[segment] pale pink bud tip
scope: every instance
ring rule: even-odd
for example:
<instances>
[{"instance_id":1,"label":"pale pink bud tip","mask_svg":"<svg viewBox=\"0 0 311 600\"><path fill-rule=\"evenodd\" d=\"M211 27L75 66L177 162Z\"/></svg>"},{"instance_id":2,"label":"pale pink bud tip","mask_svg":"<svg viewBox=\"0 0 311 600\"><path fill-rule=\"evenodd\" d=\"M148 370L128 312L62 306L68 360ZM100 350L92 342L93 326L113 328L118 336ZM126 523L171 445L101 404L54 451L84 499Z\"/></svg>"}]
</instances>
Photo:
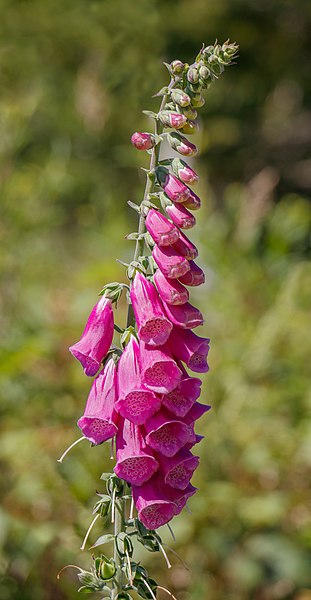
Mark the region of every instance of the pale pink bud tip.
<instances>
[{"instance_id":1,"label":"pale pink bud tip","mask_svg":"<svg viewBox=\"0 0 311 600\"><path fill-rule=\"evenodd\" d=\"M167 278L174 279L180 278L187 273L190 269L189 261L170 246L164 247L155 246L152 252L152 255L155 261L162 272Z\"/></svg>"},{"instance_id":2,"label":"pale pink bud tip","mask_svg":"<svg viewBox=\"0 0 311 600\"><path fill-rule=\"evenodd\" d=\"M159 118L162 123L164 126L173 128L178 129L182 127L187 123L187 119L184 115L177 112L173 112L164 110L159 113Z\"/></svg>"},{"instance_id":3,"label":"pale pink bud tip","mask_svg":"<svg viewBox=\"0 0 311 600\"><path fill-rule=\"evenodd\" d=\"M172 222L171 222L163 215L158 211L154 209L149 209L145 222L146 227L151 236L156 244L163 246L171 245L177 241L179 237L179 232Z\"/></svg>"},{"instance_id":4,"label":"pale pink bud tip","mask_svg":"<svg viewBox=\"0 0 311 600\"><path fill-rule=\"evenodd\" d=\"M163 345L167 340L171 331L172 327L171 323L166 316L160 299L156 289L152 283L146 277L137 271L130 293L133 309L137 324L140 339L149 344L155 346Z\"/></svg>"},{"instance_id":5,"label":"pale pink bud tip","mask_svg":"<svg viewBox=\"0 0 311 600\"><path fill-rule=\"evenodd\" d=\"M174 159L172 164L172 168L175 174L183 183L190 184L195 184L198 180L198 176L194 170L190 167L185 162L180 159Z\"/></svg>"},{"instance_id":6,"label":"pale pink bud tip","mask_svg":"<svg viewBox=\"0 0 311 600\"><path fill-rule=\"evenodd\" d=\"M197 154L197 147L192 143L185 137L177 133L170 133L168 136L168 140L172 148L181 154L185 156L193 156Z\"/></svg>"},{"instance_id":7,"label":"pale pink bud tip","mask_svg":"<svg viewBox=\"0 0 311 600\"><path fill-rule=\"evenodd\" d=\"M154 135L151 134L146 132L136 132L132 135L131 140L132 144L139 150L148 150L152 148L155 144L155 139Z\"/></svg>"},{"instance_id":8,"label":"pale pink bud tip","mask_svg":"<svg viewBox=\"0 0 311 600\"><path fill-rule=\"evenodd\" d=\"M86 375L90 376L94 376L100 368L101 362L108 352L112 342L114 330L114 323L112 305L111 301L103 296L94 307L88 319L80 341L68 348L75 358L80 361Z\"/></svg>"}]
</instances>

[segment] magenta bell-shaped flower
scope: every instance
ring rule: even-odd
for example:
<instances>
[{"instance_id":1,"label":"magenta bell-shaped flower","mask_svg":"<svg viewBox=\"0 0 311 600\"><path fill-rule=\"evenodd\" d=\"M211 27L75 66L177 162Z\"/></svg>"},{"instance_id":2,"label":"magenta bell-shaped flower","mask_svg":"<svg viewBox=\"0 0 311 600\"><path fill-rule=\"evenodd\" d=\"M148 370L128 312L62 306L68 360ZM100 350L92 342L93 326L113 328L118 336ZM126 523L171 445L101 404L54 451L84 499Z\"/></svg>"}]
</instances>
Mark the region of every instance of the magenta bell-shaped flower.
<instances>
[{"instance_id":1,"label":"magenta bell-shaped flower","mask_svg":"<svg viewBox=\"0 0 311 600\"><path fill-rule=\"evenodd\" d=\"M149 529L154 530L167 523L172 519L177 510L177 506L173 500L168 499L167 491L168 487L163 483L163 478L158 471L155 475L141 486L132 486L132 492L135 505L138 512L138 518L148 530Z\"/></svg>"},{"instance_id":2,"label":"magenta bell-shaped flower","mask_svg":"<svg viewBox=\"0 0 311 600\"><path fill-rule=\"evenodd\" d=\"M94 380L88 398L83 416L79 419L77 423L83 434L91 443L97 445L113 437L117 433L118 429L117 424L119 415L115 412L114 407L117 396L117 373L115 364L112 358L110 358L103 369Z\"/></svg>"},{"instance_id":3,"label":"magenta bell-shaped flower","mask_svg":"<svg viewBox=\"0 0 311 600\"><path fill-rule=\"evenodd\" d=\"M69 349L73 356L79 360L87 376L94 376L99 370L101 362L108 352L112 342L114 330L114 321L111 301L107 298L104 295L94 307L88 319L80 341L73 345Z\"/></svg>"},{"instance_id":4,"label":"magenta bell-shaped flower","mask_svg":"<svg viewBox=\"0 0 311 600\"><path fill-rule=\"evenodd\" d=\"M173 417L165 408L161 408L158 412L151 417L145 424L146 436L146 443L156 451L168 457L173 456L188 442L193 442L193 428L191 427L192 423L188 424Z\"/></svg>"},{"instance_id":5,"label":"magenta bell-shaped flower","mask_svg":"<svg viewBox=\"0 0 311 600\"><path fill-rule=\"evenodd\" d=\"M184 417L189 411L200 396L202 383L200 379L188 376L182 367L184 374L182 379L176 388L167 394L162 396L162 403L167 409L178 417Z\"/></svg>"},{"instance_id":6,"label":"magenta bell-shaped flower","mask_svg":"<svg viewBox=\"0 0 311 600\"><path fill-rule=\"evenodd\" d=\"M143 275L137 271L130 292L130 296L140 339L152 346L160 346L166 342L172 329L172 324L166 316L162 304L155 286Z\"/></svg>"},{"instance_id":7,"label":"magenta bell-shaped flower","mask_svg":"<svg viewBox=\"0 0 311 600\"><path fill-rule=\"evenodd\" d=\"M179 277L179 280L182 284L193 287L198 286L204 283L205 281L205 276L203 270L193 261L189 261L189 264L188 262L190 268L187 273Z\"/></svg>"},{"instance_id":8,"label":"magenta bell-shaped flower","mask_svg":"<svg viewBox=\"0 0 311 600\"><path fill-rule=\"evenodd\" d=\"M156 142L155 136L154 135L147 132L135 132L131 137L131 141L135 148L139 150L147 150L152 149Z\"/></svg>"},{"instance_id":9,"label":"magenta bell-shaped flower","mask_svg":"<svg viewBox=\"0 0 311 600\"><path fill-rule=\"evenodd\" d=\"M123 427L119 427L116 439L116 455L117 461L114 470L117 476L133 485L139 486L152 477L153 474L158 470L159 464L155 458L151 449L147 448L140 428L126 419L123 422Z\"/></svg>"},{"instance_id":10,"label":"magenta bell-shaped flower","mask_svg":"<svg viewBox=\"0 0 311 600\"><path fill-rule=\"evenodd\" d=\"M144 386L153 391L160 394L165 394L171 391L177 386L181 379L182 373L172 356L172 355L169 349L166 345L160 348L154 348L141 341L140 346L141 379Z\"/></svg>"},{"instance_id":11,"label":"magenta bell-shaped flower","mask_svg":"<svg viewBox=\"0 0 311 600\"><path fill-rule=\"evenodd\" d=\"M172 220L175 225L181 229L189 229L196 225L196 220L194 216L183 204L174 204L166 207L166 211L169 216Z\"/></svg>"},{"instance_id":12,"label":"magenta bell-shaped flower","mask_svg":"<svg viewBox=\"0 0 311 600\"><path fill-rule=\"evenodd\" d=\"M188 485L193 474L199 463L199 457L193 455L187 448L183 448L172 457L166 457L160 454L158 456L161 472L163 475L165 484L177 489L184 490Z\"/></svg>"},{"instance_id":13,"label":"magenta bell-shaped flower","mask_svg":"<svg viewBox=\"0 0 311 600\"><path fill-rule=\"evenodd\" d=\"M183 329L192 329L198 327L204 323L204 319L202 313L194 306L188 302L181 305L172 305L164 303L163 304L166 314L172 324Z\"/></svg>"},{"instance_id":14,"label":"magenta bell-shaped flower","mask_svg":"<svg viewBox=\"0 0 311 600\"><path fill-rule=\"evenodd\" d=\"M122 354L118 364L118 398L115 404L115 409L125 418L138 425L143 423L153 414L159 409L161 402L158 396L157 396L142 383L139 344L133 335ZM169 360L174 364L173 358Z\"/></svg>"},{"instance_id":15,"label":"magenta bell-shaped flower","mask_svg":"<svg viewBox=\"0 0 311 600\"><path fill-rule=\"evenodd\" d=\"M167 169L159 168L157 171L157 176L158 180L166 195L174 202L178 203L182 203L192 196L192 191L184 184L174 175L170 174Z\"/></svg>"},{"instance_id":16,"label":"magenta bell-shaped flower","mask_svg":"<svg viewBox=\"0 0 311 600\"><path fill-rule=\"evenodd\" d=\"M211 409L211 405L207 405L197 402L195 402L183 419L185 423L189 425L193 424L199 419L207 412Z\"/></svg>"},{"instance_id":17,"label":"magenta bell-shaped flower","mask_svg":"<svg viewBox=\"0 0 311 600\"><path fill-rule=\"evenodd\" d=\"M184 330L174 327L169 339L168 343L172 353L175 357L182 361L193 371L201 373L207 372L209 369L207 362L207 357L209 350L209 339L200 337L189 330Z\"/></svg>"},{"instance_id":18,"label":"magenta bell-shaped flower","mask_svg":"<svg viewBox=\"0 0 311 600\"><path fill-rule=\"evenodd\" d=\"M195 259L198 255L198 251L196 247L191 241L184 233L180 231L179 238L173 245L173 248L180 254L189 260L191 260Z\"/></svg>"},{"instance_id":19,"label":"magenta bell-shaped flower","mask_svg":"<svg viewBox=\"0 0 311 600\"><path fill-rule=\"evenodd\" d=\"M165 247L155 246L152 252L152 255L156 263L164 275L169 278L174 279L180 278L187 273L188 270L190 270L190 265L188 260L183 256L176 251L173 247L169 246Z\"/></svg>"},{"instance_id":20,"label":"magenta bell-shaped flower","mask_svg":"<svg viewBox=\"0 0 311 600\"><path fill-rule=\"evenodd\" d=\"M161 300L169 304L178 305L183 304L187 302L189 298L189 293L187 289L178 281L173 279L169 279L165 277L160 269L157 269L154 275L154 281L158 290Z\"/></svg>"},{"instance_id":21,"label":"magenta bell-shaped flower","mask_svg":"<svg viewBox=\"0 0 311 600\"><path fill-rule=\"evenodd\" d=\"M174 501L175 507L175 516L180 513L187 503L188 499L196 493L197 489L189 483L185 490L180 490L174 489L170 487L167 488L168 495L171 500Z\"/></svg>"},{"instance_id":22,"label":"magenta bell-shaped flower","mask_svg":"<svg viewBox=\"0 0 311 600\"><path fill-rule=\"evenodd\" d=\"M146 227L151 236L157 245L166 246L176 243L179 237L179 232L172 222L171 222L160 212L154 209L149 209L145 222Z\"/></svg>"}]
</instances>

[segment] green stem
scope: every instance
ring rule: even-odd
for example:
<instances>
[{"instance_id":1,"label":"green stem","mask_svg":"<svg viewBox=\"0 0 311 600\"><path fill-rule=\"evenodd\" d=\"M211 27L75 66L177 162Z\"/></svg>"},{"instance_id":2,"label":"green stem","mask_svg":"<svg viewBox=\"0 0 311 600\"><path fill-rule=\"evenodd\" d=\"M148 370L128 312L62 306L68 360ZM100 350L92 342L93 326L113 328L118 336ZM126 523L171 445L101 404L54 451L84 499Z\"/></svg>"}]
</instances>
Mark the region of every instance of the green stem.
<instances>
[{"instance_id":1,"label":"green stem","mask_svg":"<svg viewBox=\"0 0 311 600\"><path fill-rule=\"evenodd\" d=\"M115 502L114 521L114 537L121 533L124 529L125 515L125 503L123 498L116 498ZM122 560L119 555L117 551L117 544L115 540L114 545L114 559L116 566L117 570L115 578L115 586L112 592L111 600L117 599L118 593L122 591L123 583Z\"/></svg>"},{"instance_id":2,"label":"green stem","mask_svg":"<svg viewBox=\"0 0 311 600\"><path fill-rule=\"evenodd\" d=\"M154 146L151 155L149 169L147 176L145 188L142 203L148 199L148 195L153 191L154 185L154 179L151 175L158 164L160 151L161 142L160 142ZM142 239L137 239L134 254L133 261L137 261L139 256L143 255L145 242L143 237ZM141 209L138 228L138 233L141 234L145 233L145 218L144 211ZM135 325L135 319L131 303L128 308L127 327ZM155 135L160 135L162 132L164 127L158 119L155 119ZM168 98L168 93L162 99L159 112L163 110ZM169 92L174 87L176 80L172 79L168 87Z\"/></svg>"}]
</instances>

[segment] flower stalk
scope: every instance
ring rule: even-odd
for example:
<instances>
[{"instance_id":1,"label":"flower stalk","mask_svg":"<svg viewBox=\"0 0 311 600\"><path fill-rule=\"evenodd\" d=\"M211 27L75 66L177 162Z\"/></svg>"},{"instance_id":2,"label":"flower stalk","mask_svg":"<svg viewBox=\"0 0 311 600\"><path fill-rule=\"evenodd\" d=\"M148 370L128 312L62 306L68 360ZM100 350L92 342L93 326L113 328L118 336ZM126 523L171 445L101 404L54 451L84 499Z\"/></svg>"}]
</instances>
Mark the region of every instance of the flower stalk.
<instances>
[{"instance_id":1,"label":"flower stalk","mask_svg":"<svg viewBox=\"0 0 311 600\"><path fill-rule=\"evenodd\" d=\"M85 438L94 446L111 439L116 456L114 473L101 475L106 485L106 493L97 493L99 498L93 509L93 519L82 544L83 550L92 530L102 519L113 524L113 532L100 536L93 545L92 549L111 543L114 547L113 559L101 554L94 557L90 572L79 568L80 592L100 592L112 600L131 600L131 591L146 599L157 599L157 589L163 589L170 597L176 598L152 578L144 567L133 559L135 540L151 552L162 552L168 568L172 567L156 529L169 522L187 506L187 501L197 491L190 481L200 459L190 451L203 438L195 432L196 421L211 407L198 402L202 380L190 376L187 369L199 373L208 372L209 339L201 337L191 330L203 324L203 315L189 301L188 287L201 285L204 281L204 271L194 262L199 251L182 230L192 228L196 221L191 212L200 208L202 200L189 188L199 180L196 173L182 158L160 159L161 144L165 137L172 149L183 157L196 155L197 147L185 137L198 131L197 111L205 102L202 94L233 60L238 47L228 42L202 47L192 66L177 59L167 66L171 78L169 84L155 95L162 97L158 113L144 111L154 122L154 132L133 133L131 140L134 147L151 155L141 205L128 204L139 213L138 231L128 235L127 239L135 241L133 261L126 265L129 284L114 282L104 286L100 299L91 312L80 341L70 347L71 354L81 363L86 376L95 376L83 415L77 422ZM114 323L113 304L117 304L124 290L127 290L128 310L126 328ZM114 331L120 334L120 347L111 346Z\"/></svg>"}]
</instances>

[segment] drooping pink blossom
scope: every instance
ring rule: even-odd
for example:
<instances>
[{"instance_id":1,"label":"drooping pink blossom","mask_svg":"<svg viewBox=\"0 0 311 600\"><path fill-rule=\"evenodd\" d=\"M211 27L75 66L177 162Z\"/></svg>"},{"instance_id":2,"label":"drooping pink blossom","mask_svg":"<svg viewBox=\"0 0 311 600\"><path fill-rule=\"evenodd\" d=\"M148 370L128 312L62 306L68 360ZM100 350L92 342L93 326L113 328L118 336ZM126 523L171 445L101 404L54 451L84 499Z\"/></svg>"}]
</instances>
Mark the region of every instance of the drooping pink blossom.
<instances>
[{"instance_id":1,"label":"drooping pink blossom","mask_svg":"<svg viewBox=\"0 0 311 600\"><path fill-rule=\"evenodd\" d=\"M194 216L183 204L173 204L166 207L166 211L169 216L172 220L174 224L178 227L182 229L190 229L196 224L196 220Z\"/></svg>"},{"instance_id":2,"label":"drooping pink blossom","mask_svg":"<svg viewBox=\"0 0 311 600\"><path fill-rule=\"evenodd\" d=\"M180 159L174 159L172 162L172 169L175 175L184 183L188 185L194 185L198 180L198 176L196 172L184 161Z\"/></svg>"},{"instance_id":3,"label":"drooping pink blossom","mask_svg":"<svg viewBox=\"0 0 311 600\"><path fill-rule=\"evenodd\" d=\"M79 360L87 376L94 376L99 370L101 362L108 352L112 342L114 330L114 320L111 300L103 296L94 307L91 312L80 340L69 348L70 351L77 360Z\"/></svg>"},{"instance_id":4,"label":"drooping pink blossom","mask_svg":"<svg viewBox=\"0 0 311 600\"><path fill-rule=\"evenodd\" d=\"M158 346L164 344L167 340L172 329L172 325L170 321L166 316L161 300L155 287L146 277L137 271L130 292L130 296L140 339L152 346Z\"/></svg>"},{"instance_id":5,"label":"drooping pink blossom","mask_svg":"<svg viewBox=\"0 0 311 600\"><path fill-rule=\"evenodd\" d=\"M156 451L168 457L173 456L188 442L193 442L193 428L185 422L173 417L165 408L161 408L158 412L151 417L145 424L146 436L146 443Z\"/></svg>"},{"instance_id":6,"label":"drooping pink blossom","mask_svg":"<svg viewBox=\"0 0 311 600\"><path fill-rule=\"evenodd\" d=\"M186 124L187 120L187 119L183 114L176 112L164 110L158 114L160 120L164 126L173 128L178 129L182 127Z\"/></svg>"},{"instance_id":7,"label":"drooping pink blossom","mask_svg":"<svg viewBox=\"0 0 311 600\"><path fill-rule=\"evenodd\" d=\"M188 302L181 305L171 305L164 302L163 305L166 314L172 324L183 329L192 329L202 325L204 323L204 319L202 313L194 306Z\"/></svg>"},{"instance_id":8,"label":"drooping pink blossom","mask_svg":"<svg viewBox=\"0 0 311 600\"><path fill-rule=\"evenodd\" d=\"M178 133L174 132L170 132L167 137L168 141L172 148L181 154L185 156L195 156L197 153L197 147L184 136Z\"/></svg>"},{"instance_id":9,"label":"drooping pink blossom","mask_svg":"<svg viewBox=\"0 0 311 600\"><path fill-rule=\"evenodd\" d=\"M119 430L116 437L116 456L117 460L114 470L117 476L133 485L139 486L152 477L153 474L157 471L159 464L155 458L151 449L147 448L140 427L125 419L121 428L119 425Z\"/></svg>"},{"instance_id":10,"label":"drooping pink blossom","mask_svg":"<svg viewBox=\"0 0 311 600\"><path fill-rule=\"evenodd\" d=\"M154 281L162 301L163 301L169 304L178 305L183 304L188 301L189 297L189 292L178 280L170 279L164 276L164 275L160 269L157 269L154 275Z\"/></svg>"},{"instance_id":11,"label":"drooping pink blossom","mask_svg":"<svg viewBox=\"0 0 311 600\"><path fill-rule=\"evenodd\" d=\"M182 376L182 372L177 365L169 349L166 345L160 348L154 348L140 341L140 348L141 380L144 386L153 391L160 394L168 393L176 387L180 381Z\"/></svg>"},{"instance_id":12,"label":"drooping pink blossom","mask_svg":"<svg viewBox=\"0 0 311 600\"><path fill-rule=\"evenodd\" d=\"M165 247L161 247L156 245L152 251L152 255L155 261L159 268L166 277L173 279L181 278L184 275L190 270L190 265L188 260L183 256L176 251L173 247L169 246Z\"/></svg>"},{"instance_id":13,"label":"drooping pink blossom","mask_svg":"<svg viewBox=\"0 0 311 600\"><path fill-rule=\"evenodd\" d=\"M185 443L185 448L189 449L190 450L195 445L199 443L204 439L205 439L205 436L201 435L195 434L193 439L189 442L186 445Z\"/></svg>"},{"instance_id":14,"label":"drooping pink blossom","mask_svg":"<svg viewBox=\"0 0 311 600\"><path fill-rule=\"evenodd\" d=\"M139 150L147 150L152 149L156 142L155 136L153 134L146 132L136 132L132 135L131 140L132 144Z\"/></svg>"},{"instance_id":15,"label":"drooping pink blossom","mask_svg":"<svg viewBox=\"0 0 311 600\"><path fill-rule=\"evenodd\" d=\"M185 417L185 416L199 397L201 392L201 380L197 378L191 377L190 378L186 373L176 388L167 394L162 396L162 404L174 414L178 417Z\"/></svg>"},{"instance_id":16,"label":"drooping pink blossom","mask_svg":"<svg viewBox=\"0 0 311 600\"><path fill-rule=\"evenodd\" d=\"M148 212L145 222L146 228L157 245L166 246L176 243L179 237L179 232L175 225L171 222L160 212L156 210L151 208Z\"/></svg>"},{"instance_id":17,"label":"drooping pink blossom","mask_svg":"<svg viewBox=\"0 0 311 600\"><path fill-rule=\"evenodd\" d=\"M140 486L132 485L132 492L134 501L138 514L139 519L147 529L154 530L167 523L172 519L177 510L177 504L172 500L168 499L167 488L164 483L162 475L158 471L152 478Z\"/></svg>"},{"instance_id":18,"label":"drooping pink blossom","mask_svg":"<svg viewBox=\"0 0 311 600\"><path fill-rule=\"evenodd\" d=\"M184 202L191 197L192 191L174 175L170 174L166 168L160 167L156 170L157 179L165 193L173 202L180 203Z\"/></svg>"},{"instance_id":19,"label":"drooping pink blossom","mask_svg":"<svg viewBox=\"0 0 311 600\"><path fill-rule=\"evenodd\" d=\"M205 276L203 270L193 261L189 261L189 267L190 267L187 273L186 274L179 277L179 280L182 284L193 287L198 286L204 283L205 281Z\"/></svg>"},{"instance_id":20,"label":"drooping pink blossom","mask_svg":"<svg viewBox=\"0 0 311 600\"><path fill-rule=\"evenodd\" d=\"M207 372L209 369L207 362L207 357L209 350L209 339L198 336L190 330L183 330L176 327L173 327L168 343L172 353L175 357L182 361L193 371L201 373Z\"/></svg>"},{"instance_id":21,"label":"drooping pink blossom","mask_svg":"<svg viewBox=\"0 0 311 600\"><path fill-rule=\"evenodd\" d=\"M189 483L185 490L180 490L174 489L170 487L168 489L168 495L171 500L174 501L175 507L175 516L180 513L187 503L188 499L196 493L197 490L198 489Z\"/></svg>"},{"instance_id":22,"label":"drooping pink blossom","mask_svg":"<svg viewBox=\"0 0 311 600\"><path fill-rule=\"evenodd\" d=\"M194 423L199 419L207 412L211 409L211 406L197 402L195 402L183 419L186 424L190 425Z\"/></svg>"},{"instance_id":23,"label":"drooping pink blossom","mask_svg":"<svg viewBox=\"0 0 311 600\"><path fill-rule=\"evenodd\" d=\"M117 425L119 416L115 410L115 404L117 396L117 376L115 363L111 357L107 362L105 366L95 379L92 385L87 401L84 413L77 423L83 434L92 444L97 445L111 438L117 433L118 429Z\"/></svg>"},{"instance_id":24,"label":"drooping pink blossom","mask_svg":"<svg viewBox=\"0 0 311 600\"><path fill-rule=\"evenodd\" d=\"M183 448L172 457L166 457L160 454L158 456L161 472L163 474L164 482L174 488L184 490L188 485L193 474L199 463L199 457L193 455L187 448Z\"/></svg>"},{"instance_id":25,"label":"drooping pink blossom","mask_svg":"<svg viewBox=\"0 0 311 600\"><path fill-rule=\"evenodd\" d=\"M180 231L179 238L173 245L173 247L176 251L189 260L191 260L195 259L198 255L198 250L194 244L191 241L184 233Z\"/></svg>"},{"instance_id":26,"label":"drooping pink blossom","mask_svg":"<svg viewBox=\"0 0 311 600\"><path fill-rule=\"evenodd\" d=\"M124 350L118 364L118 398L115 404L115 409L125 418L138 425L142 424L153 414L159 409L161 402L159 398L148 388L143 384L141 372L139 344L133 335ZM172 359L170 360L175 364Z\"/></svg>"}]
</instances>

